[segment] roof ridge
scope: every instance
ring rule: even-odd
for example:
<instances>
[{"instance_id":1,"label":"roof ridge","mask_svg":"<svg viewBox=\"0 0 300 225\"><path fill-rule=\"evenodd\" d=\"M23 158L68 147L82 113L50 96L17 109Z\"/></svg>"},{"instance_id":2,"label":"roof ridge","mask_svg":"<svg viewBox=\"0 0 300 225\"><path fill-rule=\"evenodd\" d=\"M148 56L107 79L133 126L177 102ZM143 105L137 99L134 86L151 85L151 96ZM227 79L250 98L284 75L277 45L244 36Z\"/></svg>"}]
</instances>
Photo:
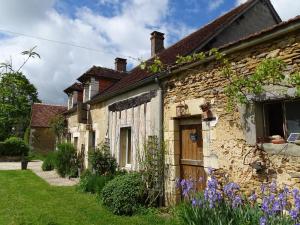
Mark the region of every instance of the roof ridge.
<instances>
[{"instance_id":1,"label":"roof ridge","mask_svg":"<svg viewBox=\"0 0 300 225\"><path fill-rule=\"evenodd\" d=\"M92 69L93 68L99 68L109 70L114 72L121 73L121 74L124 73L128 73L128 71L121 71L123 72L114 69L102 66L99 66L93 65Z\"/></svg>"},{"instance_id":2,"label":"roof ridge","mask_svg":"<svg viewBox=\"0 0 300 225\"><path fill-rule=\"evenodd\" d=\"M168 50L169 49L177 45L181 42L185 40L191 36L195 35L195 33L196 33L204 28L209 26L221 18L225 17L230 13L235 10L239 8L241 8L247 4L254 2L259 0L247 0L247 1L229 10L229 11L222 15L207 23L198 28L192 32L188 34L182 38L178 41L169 46L161 51L157 56L158 56L162 54ZM130 74L130 72L134 70L140 66L140 64L138 64L138 65L131 69L128 73ZM144 61L147 62L155 58L156 56L153 56L149 58Z\"/></svg>"},{"instance_id":3,"label":"roof ridge","mask_svg":"<svg viewBox=\"0 0 300 225\"><path fill-rule=\"evenodd\" d=\"M45 103L33 103L33 105L40 105L49 106L62 107L66 107L68 106L55 104Z\"/></svg>"},{"instance_id":4,"label":"roof ridge","mask_svg":"<svg viewBox=\"0 0 300 225\"><path fill-rule=\"evenodd\" d=\"M172 47L182 41L191 36L192 36L199 31L212 24L216 21L222 18L227 16L230 13L238 8L241 8L247 4L251 4L249 3L257 1L259 0L247 0L247 1L231 9L222 15L207 23L196 29L196 30L189 34L185 36L175 43L171 45L162 51L161 53ZM151 58L153 58L152 56Z\"/></svg>"}]
</instances>

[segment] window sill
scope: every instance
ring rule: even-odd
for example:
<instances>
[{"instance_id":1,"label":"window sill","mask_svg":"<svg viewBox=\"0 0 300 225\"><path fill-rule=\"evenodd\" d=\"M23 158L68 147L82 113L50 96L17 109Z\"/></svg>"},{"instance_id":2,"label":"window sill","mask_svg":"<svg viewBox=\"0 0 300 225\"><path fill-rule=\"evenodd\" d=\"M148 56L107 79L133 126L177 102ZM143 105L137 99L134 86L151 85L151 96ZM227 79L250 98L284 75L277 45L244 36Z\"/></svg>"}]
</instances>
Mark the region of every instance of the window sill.
<instances>
[{"instance_id":1,"label":"window sill","mask_svg":"<svg viewBox=\"0 0 300 225\"><path fill-rule=\"evenodd\" d=\"M259 144L260 148L267 152L268 154L281 155L288 155L298 157L300 157L300 146L293 143L276 144L270 143L262 143L264 144Z\"/></svg>"}]
</instances>

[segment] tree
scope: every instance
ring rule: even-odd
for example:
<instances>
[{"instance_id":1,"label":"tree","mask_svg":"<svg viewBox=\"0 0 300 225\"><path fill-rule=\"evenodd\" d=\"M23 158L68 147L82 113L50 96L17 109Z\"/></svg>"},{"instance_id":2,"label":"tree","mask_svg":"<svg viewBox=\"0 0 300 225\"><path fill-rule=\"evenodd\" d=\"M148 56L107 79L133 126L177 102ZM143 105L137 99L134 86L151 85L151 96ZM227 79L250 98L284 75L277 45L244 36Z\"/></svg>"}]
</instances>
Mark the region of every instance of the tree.
<instances>
[{"instance_id":1,"label":"tree","mask_svg":"<svg viewBox=\"0 0 300 225\"><path fill-rule=\"evenodd\" d=\"M62 138L64 134L66 125L65 124L65 119L62 115L58 115L54 117L53 117L50 122L50 126L56 137L58 144L60 144L62 140Z\"/></svg>"},{"instance_id":2,"label":"tree","mask_svg":"<svg viewBox=\"0 0 300 225\"><path fill-rule=\"evenodd\" d=\"M0 140L4 140L10 136L17 136L22 137L25 130L28 126L30 121L30 117L31 105L36 102L40 102L38 98L38 94L37 90L33 84L31 84L24 74L20 71L30 58L41 57L36 53L34 51L34 47L28 51L22 52L22 55L27 55L27 57L24 61L22 65L15 71L11 62L1 63L0 66L3 70L0 74Z\"/></svg>"}]
</instances>

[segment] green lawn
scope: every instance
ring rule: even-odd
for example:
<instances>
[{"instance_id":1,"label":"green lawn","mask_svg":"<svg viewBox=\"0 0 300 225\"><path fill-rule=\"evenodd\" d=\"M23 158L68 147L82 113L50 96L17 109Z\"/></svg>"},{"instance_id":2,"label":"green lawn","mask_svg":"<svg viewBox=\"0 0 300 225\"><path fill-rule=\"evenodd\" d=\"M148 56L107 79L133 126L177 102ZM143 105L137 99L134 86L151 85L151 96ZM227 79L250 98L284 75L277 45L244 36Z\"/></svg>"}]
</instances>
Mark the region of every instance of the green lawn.
<instances>
[{"instance_id":1,"label":"green lawn","mask_svg":"<svg viewBox=\"0 0 300 225\"><path fill-rule=\"evenodd\" d=\"M30 171L0 171L0 224L7 225L23 224L58 225L89 225L98 224L103 225L110 224L127 225L166 224L174 224L170 218L150 214L148 215L141 215L130 217L126 217L116 216L112 214L103 207L101 205L94 195L86 194L77 192L74 187L53 187L49 185Z\"/></svg>"}]
</instances>

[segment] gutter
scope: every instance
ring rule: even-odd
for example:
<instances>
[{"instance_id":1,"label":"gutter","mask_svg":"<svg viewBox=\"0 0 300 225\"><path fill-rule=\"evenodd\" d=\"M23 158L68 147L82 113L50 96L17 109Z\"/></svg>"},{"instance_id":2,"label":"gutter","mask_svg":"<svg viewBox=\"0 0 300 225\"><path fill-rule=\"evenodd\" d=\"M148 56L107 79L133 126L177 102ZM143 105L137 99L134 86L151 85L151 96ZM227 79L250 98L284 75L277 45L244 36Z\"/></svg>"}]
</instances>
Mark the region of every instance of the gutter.
<instances>
[{"instance_id":1,"label":"gutter","mask_svg":"<svg viewBox=\"0 0 300 225\"><path fill-rule=\"evenodd\" d=\"M224 48L225 50L220 52L226 55L228 55L237 52L246 48L250 48L251 47L271 40L284 35L290 33L294 31L300 30L300 22L296 23L298 24L290 25L284 29L280 29L278 30L273 33L265 35L264 36L260 38L255 38L254 36L254 40L249 41L245 43L238 44L237 46L233 47L226 47ZM215 59L215 56L210 56L203 60L192 63L174 70L169 74L165 74L158 78L163 79L170 76L170 75L178 73L187 69L189 69L193 67L198 66L205 63L210 62ZM226 48L230 48L228 49L226 50Z\"/></svg>"}]
</instances>

